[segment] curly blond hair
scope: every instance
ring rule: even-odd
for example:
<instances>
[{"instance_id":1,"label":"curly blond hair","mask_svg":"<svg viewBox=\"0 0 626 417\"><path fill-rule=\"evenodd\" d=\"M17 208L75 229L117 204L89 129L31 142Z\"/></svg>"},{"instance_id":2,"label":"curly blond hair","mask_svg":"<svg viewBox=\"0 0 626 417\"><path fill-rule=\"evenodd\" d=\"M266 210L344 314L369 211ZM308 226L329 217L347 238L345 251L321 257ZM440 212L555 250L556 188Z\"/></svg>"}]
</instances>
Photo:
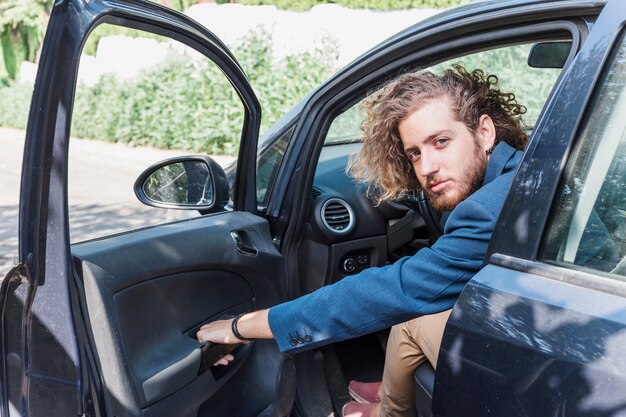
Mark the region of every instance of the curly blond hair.
<instances>
[{"instance_id":1,"label":"curly blond hair","mask_svg":"<svg viewBox=\"0 0 626 417\"><path fill-rule=\"evenodd\" d=\"M361 110L365 112L365 118L361 128L363 133L363 144L361 149L350 161L347 172L358 180L368 184L368 195L377 204L398 199L406 192L421 189L411 163L404 154L403 146L398 129L399 124L428 101L441 97L448 97L457 120L463 122L471 133L475 134L480 116L484 114L489 115L494 123L496 131L496 144L503 140L516 149L523 149L527 141L527 136L521 116L526 112L526 107L518 103L513 93L502 92L497 88L498 76L485 74L482 70L467 71L462 64L458 62L440 76L428 71L408 73L401 75L376 92L362 104Z\"/></svg>"}]
</instances>

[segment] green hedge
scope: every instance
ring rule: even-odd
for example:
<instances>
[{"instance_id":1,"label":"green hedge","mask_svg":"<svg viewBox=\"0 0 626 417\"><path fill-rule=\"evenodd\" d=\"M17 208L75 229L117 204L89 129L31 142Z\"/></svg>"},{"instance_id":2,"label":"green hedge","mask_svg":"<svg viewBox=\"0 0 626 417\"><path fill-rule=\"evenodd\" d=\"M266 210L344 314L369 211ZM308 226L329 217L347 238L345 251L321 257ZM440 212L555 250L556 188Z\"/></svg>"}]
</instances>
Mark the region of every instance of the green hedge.
<instances>
[{"instance_id":1,"label":"green hedge","mask_svg":"<svg viewBox=\"0 0 626 417\"><path fill-rule=\"evenodd\" d=\"M278 9L297 10L307 10L316 5L331 3L339 5L347 8L358 9L391 10L414 8L446 8L469 2L466 0L341 0L327 1L305 0L237 0L236 3L248 5L275 5Z\"/></svg>"},{"instance_id":2,"label":"green hedge","mask_svg":"<svg viewBox=\"0 0 626 417\"><path fill-rule=\"evenodd\" d=\"M240 101L234 90L215 66L204 66L185 58L143 73L131 81L121 81L111 76L102 77L94 86L79 86L75 99L72 126L72 136L151 147L178 149L204 153L234 155L237 151L241 132L243 109ZM335 71L330 60L334 53L331 44L324 50L288 57L280 62L272 63L271 38L264 33L255 33L244 39L234 52L247 74L260 101L263 112L262 131L273 124L298 101ZM25 128L32 87L23 85L0 86L0 125Z\"/></svg>"},{"instance_id":3,"label":"green hedge","mask_svg":"<svg viewBox=\"0 0 626 417\"><path fill-rule=\"evenodd\" d=\"M43 37L47 14L52 6L52 0L0 0L0 83L7 84L18 77L20 63L24 60L35 61Z\"/></svg>"},{"instance_id":4,"label":"green hedge","mask_svg":"<svg viewBox=\"0 0 626 417\"><path fill-rule=\"evenodd\" d=\"M44 31L43 26L47 20L52 4L52 0L0 0L0 83L5 84L10 83L17 78L17 74L21 60L25 59L30 61L34 60L39 49ZM336 0L328 2L322 2L315 0L215 0L218 4L232 2L247 5L274 5L280 9L295 10L308 10L312 7L319 4L333 3L344 7L356 9L393 10L412 8L446 8L464 3L469 0ZM206 0L152 0L177 10L181 11L199 3L206 2ZM88 52L92 50L98 39L93 38L85 48Z\"/></svg>"},{"instance_id":5,"label":"green hedge","mask_svg":"<svg viewBox=\"0 0 626 417\"><path fill-rule=\"evenodd\" d=\"M446 8L455 6L463 3L467 3L470 0L336 0L328 1L306 0L216 0L217 4L230 3L234 3L246 5L273 5L280 9L301 11L308 10L315 5L333 3L347 8L358 9L391 10L414 8ZM201 0L152 0L179 10L183 10L194 4L205 2Z\"/></svg>"},{"instance_id":6,"label":"green hedge","mask_svg":"<svg viewBox=\"0 0 626 417\"><path fill-rule=\"evenodd\" d=\"M243 116L241 105L232 88L215 67L209 66L198 71L198 66L187 61L175 61L167 66L143 73L137 80L123 82L111 77L103 77L95 86L79 89L74 105L72 131L74 136L139 145L188 150L203 153L232 155L236 153ZM289 57L278 63L271 63L271 39L263 33L258 33L243 42L246 46L237 48L235 52L247 73L260 100L263 111L263 130L269 127L301 98L327 78L334 71L328 57L333 55L332 46L327 46L327 50ZM521 103L529 108L524 118L532 127L560 71L556 69L532 69L525 64L531 45L520 45L465 56L461 60L469 69L480 68L499 76L501 89L515 93ZM32 89L29 85L16 85L0 88L0 125L25 128ZM328 136L337 138L358 136L361 118L355 106L336 120ZM448 62L431 68L435 72L450 67Z\"/></svg>"},{"instance_id":7,"label":"green hedge","mask_svg":"<svg viewBox=\"0 0 626 417\"><path fill-rule=\"evenodd\" d=\"M16 83L10 86L4 85L0 85L0 126L5 126L25 129L28 117L32 92L32 85Z\"/></svg>"}]
</instances>

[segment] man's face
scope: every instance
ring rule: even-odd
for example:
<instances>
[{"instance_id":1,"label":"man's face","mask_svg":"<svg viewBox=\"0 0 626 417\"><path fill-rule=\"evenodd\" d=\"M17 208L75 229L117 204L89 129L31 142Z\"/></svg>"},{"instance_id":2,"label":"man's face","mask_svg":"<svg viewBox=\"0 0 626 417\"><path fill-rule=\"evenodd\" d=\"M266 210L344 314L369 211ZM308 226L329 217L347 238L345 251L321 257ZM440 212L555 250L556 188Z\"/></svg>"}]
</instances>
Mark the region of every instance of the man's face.
<instances>
[{"instance_id":1,"label":"man's face","mask_svg":"<svg viewBox=\"0 0 626 417\"><path fill-rule=\"evenodd\" d=\"M442 211L449 211L479 188L483 180L488 159L487 150L493 146L495 139L495 129L489 116L481 116L476 134L472 134L463 122L456 120L452 112L447 97L441 97L429 101L402 121L398 127L405 154L411 162L418 180L429 197L433 208Z\"/></svg>"}]
</instances>

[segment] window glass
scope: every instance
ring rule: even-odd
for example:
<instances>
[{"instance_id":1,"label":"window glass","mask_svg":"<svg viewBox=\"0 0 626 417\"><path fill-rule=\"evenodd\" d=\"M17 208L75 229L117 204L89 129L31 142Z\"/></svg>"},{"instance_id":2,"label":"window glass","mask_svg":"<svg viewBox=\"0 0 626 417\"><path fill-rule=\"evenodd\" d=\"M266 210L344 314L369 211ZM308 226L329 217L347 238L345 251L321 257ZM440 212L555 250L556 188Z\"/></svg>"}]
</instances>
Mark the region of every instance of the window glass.
<instances>
[{"instance_id":1,"label":"window glass","mask_svg":"<svg viewBox=\"0 0 626 417\"><path fill-rule=\"evenodd\" d=\"M14 67L12 71L8 71L2 58L0 58L0 188L0 278L1 281L14 265L18 254L18 209L20 198L20 186L25 135L25 131L32 95L36 68L36 64L26 61Z\"/></svg>"},{"instance_id":2,"label":"window glass","mask_svg":"<svg viewBox=\"0 0 626 417\"><path fill-rule=\"evenodd\" d=\"M291 127L270 145L267 149L262 152L257 161L257 174L256 193L257 203L262 209L266 207L282 160L286 151L288 144L296 127Z\"/></svg>"},{"instance_id":3,"label":"window glass","mask_svg":"<svg viewBox=\"0 0 626 417\"><path fill-rule=\"evenodd\" d=\"M578 139L567 164L550 220L540 258L564 266L601 273L623 281L626 275L626 171L626 95L624 90L626 85L626 44L622 42L600 82Z\"/></svg>"},{"instance_id":4,"label":"window glass","mask_svg":"<svg viewBox=\"0 0 626 417\"><path fill-rule=\"evenodd\" d=\"M485 51L469 55L434 66L430 69L439 74L455 62L462 62L468 70L481 69L490 74L495 74L498 78L498 86L503 91L513 92L519 102L527 107L527 112L524 116L524 120L530 128L534 125L562 69L558 68L532 68L527 63L533 44L529 43Z\"/></svg>"},{"instance_id":5,"label":"window glass","mask_svg":"<svg viewBox=\"0 0 626 417\"><path fill-rule=\"evenodd\" d=\"M501 90L513 92L519 102L527 107L527 112L523 118L529 129L533 127L562 69L558 68L534 68L529 66L527 62L533 43L510 46L484 51L452 59L428 68L428 70L438 73L450 68L452 64L462 62L468 70L481 69L487 73L496 75L499 80L498 84ZM363 116L358 111L360 102L337 117L333 122L326 137L325 144L333 144L359 141L361 137L360 127Z\"/></svg>"},{"instance_id":6,"label":"window glass","mask_svg":"<svg viewBox=\"0 0 626 417\"><path fill-rule=\"evenodd\" d=\"M1 281L14 265L18 252L18 213L20 194L20 180L25 131L12 128L0 127L0 153L2 157L0 164L0 205L0 279ZM3 96L0 100L5 100Z\"/></svg>"},{"instance_id":7,"label":"window glass","mask_svg":"<svg viewBox=\"0 0 626 417\"><path fill-rule=\"evenodd\" d=\"M133 193L133 185L140 173L153 164L169 157L195 153L211 155L221 166L234 165L242 132L244 108L240 99L224 75L208 58L182 43L150 33L104 24L94 30L87 41L81 59L72 119L69 166L69 205L71 242L76 242L197 215L197 211L166 210L142 205Z\"/></svg>"}]
</instances>

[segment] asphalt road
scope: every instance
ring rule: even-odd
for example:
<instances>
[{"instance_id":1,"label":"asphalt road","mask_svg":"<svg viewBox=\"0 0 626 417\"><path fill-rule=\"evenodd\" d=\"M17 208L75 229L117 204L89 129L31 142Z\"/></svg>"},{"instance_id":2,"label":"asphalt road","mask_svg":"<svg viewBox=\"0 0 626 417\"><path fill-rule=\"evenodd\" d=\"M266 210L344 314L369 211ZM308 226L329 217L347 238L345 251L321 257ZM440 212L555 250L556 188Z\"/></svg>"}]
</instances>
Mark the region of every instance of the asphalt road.
<instances>
[{"instance_id":1,"label":"asphalt road","mask_svg":"<svg viewBox=\"0 0 626 417\"><path fill-rule=\"evenodd\" d=\"M17 207L19 199L19 188L21 172L21 166L23 147L23 132L11 129L0 129L0 250L0 278L2 278L9 270L17 253L18 208Z\"/></svg>"},{"instance_id":2,"label":"asphalt road","mask_svg":"<svg viewBox=\"0 0 626 417\"><path fill-rule=\"evenodd\" d=\"M68 199L70 203L70 234L72 243L147 225L155 224L155 218L159 221L166 221L166 213L160 212L156 209L142 205L133 194L132 185L140 173L151 164L171 156L189 153L179 151L161 150L149 148L133 148L128 146L89 140L71 139L68 174L69 180ZM13 265L18 253L18 208L24 136L24 131L0 127L0 279L4 277ZM213 157L220 163L224 163L233 158Z\"/></svg>"}]
</instances>

